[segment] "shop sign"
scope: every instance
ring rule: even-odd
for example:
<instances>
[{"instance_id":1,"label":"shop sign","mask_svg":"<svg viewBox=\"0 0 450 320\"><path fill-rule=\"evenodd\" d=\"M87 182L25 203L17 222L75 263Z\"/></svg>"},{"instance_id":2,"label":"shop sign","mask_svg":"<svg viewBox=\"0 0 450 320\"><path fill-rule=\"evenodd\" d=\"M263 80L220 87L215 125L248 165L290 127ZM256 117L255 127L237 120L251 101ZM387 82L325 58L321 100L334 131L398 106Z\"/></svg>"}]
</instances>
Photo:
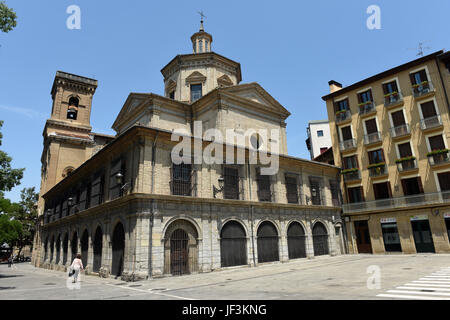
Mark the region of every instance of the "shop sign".
<instances>
[{"instance_id":1,"label":"shop sign","mask_svg":"<svg viewBox=\"0 0 450 320\"><path fill-rule=\"evenodd\" d=\"M415 216L411 216L411 219L409 220L413 221L426 220L428 220L428 216L426 215L417 215Z\"/></svg>"},{"instance_id":2,"label":"shop sign","mask_svg":"<svg viewBox=\"0 0 450 320\"><path fill-rule=\"evenodd\" d=\"M396 223L396 218L381 218L380 221L382 223Z\"/></svg>"}]
</instances>

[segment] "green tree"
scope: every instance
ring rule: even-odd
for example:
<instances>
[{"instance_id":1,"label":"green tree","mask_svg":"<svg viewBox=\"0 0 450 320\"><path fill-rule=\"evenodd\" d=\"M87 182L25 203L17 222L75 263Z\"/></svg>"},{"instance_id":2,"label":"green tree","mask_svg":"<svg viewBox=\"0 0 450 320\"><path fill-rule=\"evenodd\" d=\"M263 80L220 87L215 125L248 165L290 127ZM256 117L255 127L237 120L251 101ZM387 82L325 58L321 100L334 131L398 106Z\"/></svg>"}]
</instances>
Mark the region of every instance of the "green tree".
<instances>
[{"instance_id":1,"label":"green tree","mask_svg":"<svg viewBox=\"0 0 450 320\"><path fill-rule=\"evenodd\" d=\"M15 245L20 233L22 233L22 226L20 222L16 221L13 219L7 214L0 214L0 245L7 243L11 248Z\"/></svg>"},{"instance_id":2,"label":"green tree","mask_svg":"<svg viewBox=\"0 0 450 320\"><path fill-rule=\"evenodd\" d=\"M12 30L17 24L17 16L13 9L7 7L3 0L0 3L0 30L6 33Z\"/></svg>"},{"instance_id":3,"label":"green tree","mask_svg":"<svg viewBox=\"0 0 450 320\"><path fill-rule=\"evenodd\" d=\"M0 150L0 197L3 197L3 191L10 191L14 187L20 183L20 181L23 177L24 168L20 169L12 169L11 164L12 158L8 156L8 154ZM2 144L2 135L0 131L0 147ZM0 130L3 124L3 121L0 121Z\"/></svg>"}]
</instances>

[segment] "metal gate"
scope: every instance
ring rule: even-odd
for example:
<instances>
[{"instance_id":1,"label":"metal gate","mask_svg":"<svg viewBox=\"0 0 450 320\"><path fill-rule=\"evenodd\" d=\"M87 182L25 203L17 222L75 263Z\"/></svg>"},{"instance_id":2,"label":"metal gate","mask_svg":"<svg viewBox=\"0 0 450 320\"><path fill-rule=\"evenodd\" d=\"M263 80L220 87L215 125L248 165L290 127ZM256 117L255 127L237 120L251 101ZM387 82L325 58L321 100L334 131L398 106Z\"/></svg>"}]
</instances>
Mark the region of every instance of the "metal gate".
<instances>
[{"instance_id":1,"label":"metal gate","mask_svg":"<svg viewBox=\"0 0 450 320\"><path fill-rule=\"evenodd\" d=\"M432 235L430 229L429 220L419 220L417 221L411 221L412 225L414 240L416 248L417 253L423 253L427 252L434 253L435 251Z\"/></svg>"},{"instance_id":2,"label":"metal gate","mask_svg":"<svg viewBox=\"0 0 450 320\"><path fill-rule=\"evenodd\" d=\"M268 222L263 222L258 229L257 236L258 263L266 262L279 261L278 235L275 227L272 223Z\"/></svg>"},{"instance_id":3,"label":"metal gate","mask_svg":"<svg viewBox=\"0 0 450 320\"><path fill-rule=\"evenodd\" d=\"M101 227L98 227L95 234L94 239L94 245L93 252L94 254L93 269L94 273L99 271L101 266L102 250L102 232L100 228Z\"/></svg>"},{"instance_id":4,"label":"metal gate","mask_svg":"<svg viewBox=\"0 0 450 320\"><path fill-rule=\"evenodd\" d=\"M125 235L123 225L119 222L114 229L113 238L112 248L113 252L112 257L112 263L111 274L117 277L121 275L123 270L124 259L125 239Z\"/></svg>"},{"instance_id":5,"label":"metal gate","mask_svg":"<svg viewBox=\"0 0 450 320\"><path fill-rule=\"evenodd\" d=\"M189 240L188 235L183 229L176 229L172 234L170 240L170 262L171 260L170 269L172 275L178 275L189 274L189 249L188 244Z\"/></svg>"},{"instance_id":6,"label":"metal gate","mask_svg":"<svg viewBox=\"0 0 450 320\"><path fill-rule=\"evenodd\" d=\"M324 255L328 255L329 253L328 240L328 235L326 229L323 225L323 224L319 222L315 224L315 225L312 232L313 236L313 240L314 254L316 256Z\"/></svg>"},{"instance_id":7,"label":"metal gate","mask_svg":"<svg viewBox=\"0 0 450 320\"><path fill-rule=\"evenodd\" d=\"M289 259L304 258L306 257L306 236L303 227L299 223L295 222L289 226L287 233L288 241L288 251Z\"/></svg>"},{"instance_id":8,"label":"metal gate","mask_svg":"<svg viewBox=\"0 0 450 320\"><path fill-rule=\"evenodd\" d=\"M221 238L220 242L221 248L221 263L222 267L226 267L242 265L247 265L247 240L246 236L245 231L242 226L238 222L234 221L230 221L223 226L221 233Z\"/></svg>"},{"instance_id":9,"label":"metal gate","mask_svg":"<svg viewBox=\"0 0 450 320\"><path fill-rule=\"evenodd\" d=\"M67 261L68 249L68 237L67 233L64 237L63 244L63 265L66 265Z\"/></svg>"},{"instance_id":10,"label":"metal gate","mask_svg":"<svg viewBox=\"0 0 450 320\"><path fill-rule=\"evenodd\" d=\"M89 238L87 230L86 229L83 233L81 240L81 258L84 268L85 266L85 269L88 264L88 258Z\"/></svg>"}]
</instances>

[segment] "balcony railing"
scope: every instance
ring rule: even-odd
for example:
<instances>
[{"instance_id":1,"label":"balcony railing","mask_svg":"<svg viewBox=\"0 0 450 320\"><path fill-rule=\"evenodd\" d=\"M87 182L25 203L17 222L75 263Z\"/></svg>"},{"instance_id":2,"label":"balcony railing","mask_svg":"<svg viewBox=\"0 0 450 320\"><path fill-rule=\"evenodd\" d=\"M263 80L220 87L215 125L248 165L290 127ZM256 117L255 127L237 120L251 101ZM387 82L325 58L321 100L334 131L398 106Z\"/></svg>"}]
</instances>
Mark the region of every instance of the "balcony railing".
<instances>
[{"instance_id":1,"label":"balcony railing","mask_svg":"<svg viewBox=\"0 0 450 320\"><path fill-rule=\"evenodd\" d=\"M410 133L410 128L409 124L404 124L399 126L391 128L391 137L394 138L400 137L402 136L409 135Z\"/></svg>"},{"instance_id":2,"label":"balcony railing","mask_svg":"<svg viewBox=\"0 0 450 320\"><path fill-rule=\"evenodd\" d=\"M351 118L351 112L348 110L344 110L346 111L341 111L337 113L336 114L336 122L338 123L342 122Z\"/></svg>"},{"instance_id":3,"label":"balcony railing","mask_svg":"<svg viewBox=\"0 0 450 320\"><path fill-rule=\"evenodd\" d=\"M396 104L402 101L403 101L403 97L400 92L394 92L384 96L384 103L385 107L388 107Z\"/></svg>"},{"instance_id":4,"label":"balcony railing","mask_svg":"<svg viewBox=\"0 0 450 320\"><path fill-rule=\"evenodd\" d=\"M397 166L399 172L403 172L411 170L417 169L417 161L414 157L414 159L411 159L400 161L398 159Z\"/></svg>"},{"instance_id":5,"label":"balcony railing","mask_svg":"<svg viewBox=\"0 0 450 320\"><path fill-rule=\"evenodd\" d=\"M439 115L435 115L437 116L434 116L421 120L421 126L422 130L430 129L433 128L441 126L442 124L441 116Z\"/></svg>"},{"instance_id":6,"label":"balcony railing","mask_svg":"<svg viewBox=\"0 0 450 320\"><path fill-rule=\"evenodd\" d=\"M420 84L413 85L412 92L414 97L416 97L416 98L427 94L433 91L434 89L432 84L431 81L425 81Z\"/></svg>"},{"instance_id":7,"label":"balcony railing","mask_svg":"<svg viewBox=\"0 0 450 320\"><path fill-rule=\"evenodd\" d=\"M348 182L350 181L361 180L361 174L359 170L355 170L357 171L351 171L347 172L343 171L342 173L344 181Z\"/></svg>"},{"instance_id":8,"label":"balcony railing","mask_svg":"<svg viewBox=\"0 0 450 320\"><path fill-rule=\"evenodd\" d=\"M365 212L374 210L378 210L400 208L404 208L421 205L425 205L429 206L437 204L443 204L450 203L450 191L443 191L445 192L432 193L428 193L416 195L401 197L370 201L357 203L345 204L343 205L343 209L344 213L356 213Z\"/></svg>"},{"instance_id":9,"label":"balcony railing","mask_svg":"<svg viewBox=\"0 0 450 320\"><path fill-rule=\"evenodd\" d=\"M381 133L379 132L374 132L376 133L367 134L369 135L364 135L364 144L367 145L379 142L381 141Z\"/></svg>"},{"instance_id":10,"label":"balcony railing","mask_svg":"<svg viewBox=\"0 0 450 320\"><path fill-rule=\"evenodd\" d=\"M376 110L374 102L370 101L372 102L369 102L359 105L359 114L362 115L371 113L375 111Z\"/></svg>"},{"instance_id":11,"label":"balcony railing","mask_svg":"<svg viewBox=\"0 0 450 320\"><path fill-rule=\"evenodd\" d=\"M450 155L449 157L450 150L445 149L447 150L442 150L442 152L438 153L432 153L427 155L428 157L429 162L431 166L442 164L450 163Z\"/></svg>"},{"instance_id":12,"label":"balcony railing","mask_svg":"<svg viewBox=\"0 0 450 320\"><path fill-rule=\"evenodd\" d=\"M387 170L386 166L384 163L376 166L368 167L370 177L376 177L385 175L388 173Z\"/></svg>"},{"instance_id":13,"label":"balcony railing","mask_svg":"<svg viewBox=\"0 0 450 320\"><path fill-rule=\"evenodd\" d=\"M348 140L340 142L340 150L343 151L349 150L355 148L356 148L356 141L355 139L352 139Z\"/></svg>"}]
</instances>

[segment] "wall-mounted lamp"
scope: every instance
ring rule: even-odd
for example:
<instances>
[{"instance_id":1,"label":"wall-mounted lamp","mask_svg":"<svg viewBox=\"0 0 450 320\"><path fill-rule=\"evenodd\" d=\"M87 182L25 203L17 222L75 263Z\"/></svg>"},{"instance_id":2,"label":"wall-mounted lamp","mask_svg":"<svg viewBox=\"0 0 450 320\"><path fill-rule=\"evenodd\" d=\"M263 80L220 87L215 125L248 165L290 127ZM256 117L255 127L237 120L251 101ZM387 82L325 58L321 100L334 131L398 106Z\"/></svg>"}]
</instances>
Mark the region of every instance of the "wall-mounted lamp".
<instances>
[{"instance_id":1,"label":"wall-mounted lamp","mask_svg":"<svg viewBox=\"0 0 450 320\"><path fill-rule=\"evenodd\" d=\"M432 213L434 216L438 216L439 214L439 209L434 209L433 208Z\"/></svg>"},{"instance_id":2,"label":"wall-mounted lamp","mask_svg":"<svg viewBox=\"0 0 450 320\"><path fill-rule=\"evenodd\" d=\"M74 198L70 197L66 200L68 201L68 206L71 207L72 207L74 203L73 204L73 199Z\"/></svg>"},{"instance_id":3,"label":"wall-mounted lamp","mask_svg":"<svg viewBox=\"0 0 450 320\"><path fill-rule=\"evenodd\" d=\"M115 176L117 184L121 185L121 190L128 190L130 186L130 183L124 183L124 177L122 173L122 172L119 171Z\"/></svg>"},{"instance_id":4,"label":"wall-mounted lamp","mask_svg":"<svg viewBox=\"0 0 450 320\"><path fill-rule=\"evenodd\" d=\"M218 190L213 184L213 194L214 198L216 198L216 194L222 192L224 188L224 180L223 176L221 176L218 178L219 188Z\"/></svg>"}]
</instances>

